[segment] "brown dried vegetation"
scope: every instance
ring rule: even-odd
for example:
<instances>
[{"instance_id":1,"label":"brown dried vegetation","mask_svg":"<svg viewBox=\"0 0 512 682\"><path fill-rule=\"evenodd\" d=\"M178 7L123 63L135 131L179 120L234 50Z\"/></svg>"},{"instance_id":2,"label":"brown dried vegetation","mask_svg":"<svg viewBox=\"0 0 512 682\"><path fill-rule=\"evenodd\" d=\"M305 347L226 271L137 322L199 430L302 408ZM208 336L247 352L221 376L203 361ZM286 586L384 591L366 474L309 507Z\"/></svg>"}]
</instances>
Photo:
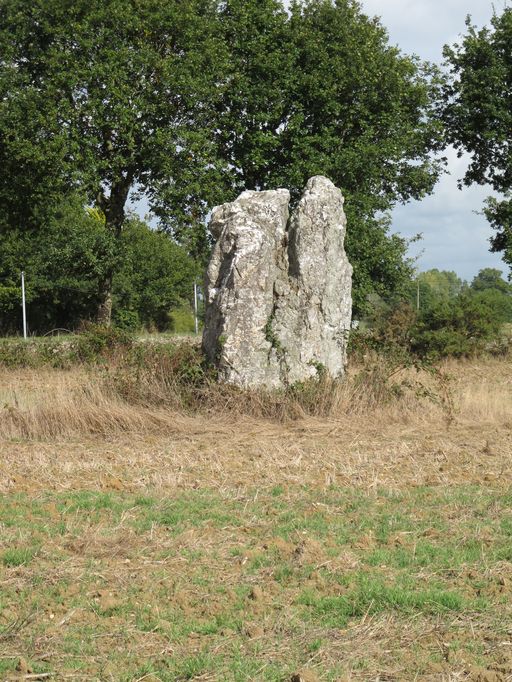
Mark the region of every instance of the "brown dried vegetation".
<instances>
[{"instance_id":1,"label":"brown dried vegetation","mask_svg":"<svg viewBox=\"0 0 512 682\"><path fill-rule=\"evenodd\" d=\"M0 369L0 679L29 679L29 674L76 680L447 680L512 680L512 543L511 487L512 479L512 368L503 360L444 364L442 377L402 370L396 374L354 371L344 384L304 388L294 395L251 394L210 385L185 395L167 377L141 374L135 382L100 370Z\"/></svg>"}]
</instances>

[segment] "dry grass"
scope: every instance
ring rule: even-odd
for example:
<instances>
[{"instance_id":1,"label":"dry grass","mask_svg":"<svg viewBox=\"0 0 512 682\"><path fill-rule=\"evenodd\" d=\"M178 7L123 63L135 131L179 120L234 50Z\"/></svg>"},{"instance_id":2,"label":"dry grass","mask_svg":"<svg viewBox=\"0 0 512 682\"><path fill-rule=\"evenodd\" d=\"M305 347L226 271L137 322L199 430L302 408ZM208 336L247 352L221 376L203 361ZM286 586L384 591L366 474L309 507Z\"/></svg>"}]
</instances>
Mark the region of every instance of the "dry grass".
<instances>
[{"instance_id":1,"label":"dry grass","mask_svg":"<svg viewBox=\"0 0 512 682\"><path fill-rule=\"evenodd\" d=\"M303 667L323 682L391 680L502 682L512 679L510 608L512 591L510 491L512 484L512 366L504 361L445 363L439 377L405 372L382 381L385 371L352 372L346 383L294 396L248 394L221 388L200 389L187 404L169 378L140 377L141 385L120 383L99 370L0 370L0 679L27 679L31 669L61 680L212 680L287 682ZM336 620L347 599L357 604L348 620ZM437 394L438 402L418 396L419 381Z\"/></svg>"},{"instance_id":2,"label":"dry grass","mask_svg":"<svg viewBox=\"0 0 512 682\"><path fill-rule=\"evenodd\" d=\"M339 425L360 420L384 426L390 423L406 425L457 421L463 423L475 421L499 425L509 421L512 414L512 372L507 361L446 363L434 374L412 370L392 371L378 364L352 370L343 382L325 381L316 385L308 385L287 393L239 390L206 382L199 388L182 388L171 372L165 373L165 367L133 376L131 371L118 375L93 369L76 368L68 371L47 369L0 369L0 437L45 440L87 435L115 436L127 432L157 435L162 432L175 431L182 423L187 431L190 427L190 417L229 423L234 419L249 418L281 423L313 417L335 422Z\"/></svg>"},{"instance_id":3,"label":"dry grass","mask_svg":"<svg viewBox=\"0 0 512 682\"><path fill-rule=\"evenodd\" d=\"M224 391L225 403L214 407L206 401L201 409L192 414L167 407L131 404L107 387L97 375L78 370L70 372L54 371L2 370L0 401L5 405L0 414L0 453L0 489L99 487L135 490L199 486L298 484L302 482L325 485L330 483L368 488L470 482L512 480L512 369L508 363L494 361L485 363L451 363L442 369L453 377L449 384L452 394L454 419L448 424L445 408L429 400L417 398L412 390L381 407L356 399L357 392L369 389L352 377L331 396L327 416L305 416L305 408L287 397L273 398L253 393L248 404L234 391ZM267 410L274 418L258 416ZM275 418L279 410L288 418Z\"/></svg>"},{"instance_id":4,"label":"dry grass","mask_svg":"<svg viewBox=\"0 0 512 682\"><path fill-rule=\"evenodd\" d=\"M56 370L4 370L1 374L0 402L4 405L0 418L0 436L7 438L40 439L51 439L90 434L106 436L131 431L142 433L154 432L164 428L177 417L164 410L153 410L129 403L107 388L102 378L82 369L68 371Z\"/></svg>"}]
</instances>

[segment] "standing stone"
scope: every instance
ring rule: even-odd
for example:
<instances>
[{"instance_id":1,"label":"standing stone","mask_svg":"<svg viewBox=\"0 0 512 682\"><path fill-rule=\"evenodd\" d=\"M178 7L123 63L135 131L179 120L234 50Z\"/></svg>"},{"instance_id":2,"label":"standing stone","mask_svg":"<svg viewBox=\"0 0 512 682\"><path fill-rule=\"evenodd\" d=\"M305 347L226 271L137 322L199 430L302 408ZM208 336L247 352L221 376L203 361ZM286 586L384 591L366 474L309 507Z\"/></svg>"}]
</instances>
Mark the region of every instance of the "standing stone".
<instances>
[{"instance_id":1,"label":"standing stone","mask_svg":"<svg viewBox=\"0 0 512 682\"><path fill-rule=\"evenodd\" d=\"M343 376L346 362L346 347L351 320L351 288L352 268L347 259L344 248L346 220L343 208L344 199L340 190L328 179L318 176L310 178L289 223L288 268L289 293L284 298L279 300L276 308L274 328L282 346L286 348L287 382L292 383L314 376L320 371L326 371L332 377Z\"/></svg>"},{"instance_id":2,"label":"standing stone","mask_svg":"<svg viewBox=\"0 0 512 682\"><path fill-rule=\"evenodd\" d=\"M210 230L217 241L207 270L205 323L203 337L203 348L209 360L218 366L220 381L245 386L263 385L276 388L280 383L272 346L266 336L265 328L273 310L275 280L279 278L278 270L282 267L283 249L288 218L289 192L285 190L259 192L246 190L237 200L214 209L211 217Z\"/></svg>"},{"instance_id":3,"label":"standing stone","mask_svg":"<svg viewBox=\"0 0 512 682\"><path fill-rule=\"evenodd\" d=\"M289 194L287 190L243 193L237 200L213 209L210 228L216 240L206 279L206 308L203 348L207 358L217 366L220 380L245 387L283 387L327 372L332 377L342 376L346 362L346 347L351 317L351 267L344 252L345 219L342 193L328 179L318 176L310 179L295 210L289 219Z\"/></svg>"}]
</instances>

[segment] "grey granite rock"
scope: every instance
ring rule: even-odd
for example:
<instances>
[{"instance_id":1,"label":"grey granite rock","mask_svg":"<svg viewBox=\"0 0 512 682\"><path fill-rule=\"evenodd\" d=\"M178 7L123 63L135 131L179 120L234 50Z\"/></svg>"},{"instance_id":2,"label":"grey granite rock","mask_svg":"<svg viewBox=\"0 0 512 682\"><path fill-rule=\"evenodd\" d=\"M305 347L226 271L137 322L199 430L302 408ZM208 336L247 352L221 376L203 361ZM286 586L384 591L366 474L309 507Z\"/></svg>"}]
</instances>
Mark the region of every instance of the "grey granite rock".
<instances>
[{"instance_id":1,"label":"grey granite rock","mask_svg":"<svg viewBox=\"0 0 512 682\"><path fill-rule=\"evenodd\" d=\"M210 229L217 240L206 275L206 306L203 348L207 358L217 366L220 381L247 387L283 387L315 376L324 371L334 378L343 375L346 361L346 347L351 318L351 267L344 251L345 219L342 193L328 179L318 176L310 179L296 208L289 219L289 194L287 190L245 192L234 202L217 207L212 214Z\"/></svg>"}]
</instances>

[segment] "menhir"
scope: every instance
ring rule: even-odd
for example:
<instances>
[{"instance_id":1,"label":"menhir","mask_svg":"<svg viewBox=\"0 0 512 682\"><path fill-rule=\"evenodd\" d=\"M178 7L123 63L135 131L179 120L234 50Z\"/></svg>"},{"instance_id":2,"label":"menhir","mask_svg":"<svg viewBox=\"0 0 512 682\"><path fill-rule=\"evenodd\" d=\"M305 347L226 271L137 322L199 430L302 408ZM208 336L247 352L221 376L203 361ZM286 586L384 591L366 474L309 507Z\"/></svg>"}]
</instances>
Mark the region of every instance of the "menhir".
<instances>
[{"instance_id":1,"label":"menhir","mask_svg":"<svg viewBox=\"0 0 512 682\"><path fill-rule=\"evenodd\" d=\"M243 192L236 201L214 208L209 228L216 240L206 277L206 304L203 349L208 359L217 366L220 381L247 387L279 388L326 373L333 377L343 376L346 363L346 349L351 320L351 286L352 268L344 251L346 221L341 191L327 178L319 176L310 179L296 208L289 214L290 195L287 190Z\"/></svg>"}]
</instances>

